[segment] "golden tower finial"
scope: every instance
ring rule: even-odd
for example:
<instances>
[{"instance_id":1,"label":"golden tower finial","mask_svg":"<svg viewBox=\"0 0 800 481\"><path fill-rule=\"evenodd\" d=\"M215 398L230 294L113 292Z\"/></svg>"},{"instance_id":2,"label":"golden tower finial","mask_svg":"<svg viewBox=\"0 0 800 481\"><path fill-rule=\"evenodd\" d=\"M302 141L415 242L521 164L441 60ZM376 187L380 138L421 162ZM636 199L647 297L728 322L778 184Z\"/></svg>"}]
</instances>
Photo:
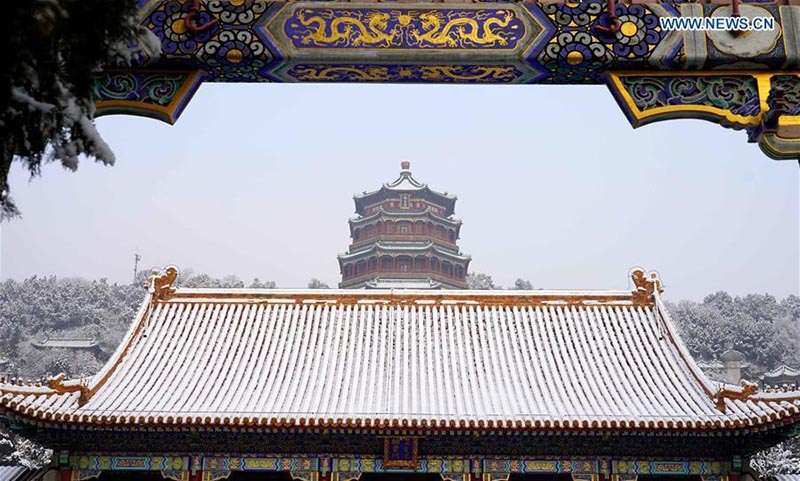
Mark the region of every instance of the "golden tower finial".
<instances>
[{"instance_id":1,"label":"golden tower finial","mask_svg":"<svg viewBox=\"0 0 800 481\"><path fill-rule=\"evenodd\" d=\"M405 160L401 162L401 168L403 172L411 171L410 170L410 161L406 160Z\"/></svg>"}]
</instances>

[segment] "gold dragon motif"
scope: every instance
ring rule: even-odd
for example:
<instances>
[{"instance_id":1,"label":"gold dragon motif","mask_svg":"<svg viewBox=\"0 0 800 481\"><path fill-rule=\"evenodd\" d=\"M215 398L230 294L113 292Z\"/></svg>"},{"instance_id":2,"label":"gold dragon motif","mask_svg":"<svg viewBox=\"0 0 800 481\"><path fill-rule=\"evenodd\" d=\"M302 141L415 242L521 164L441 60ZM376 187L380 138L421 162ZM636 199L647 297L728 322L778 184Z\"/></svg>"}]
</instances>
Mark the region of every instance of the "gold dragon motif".
<instances>
[{"instance_id":1,"label":"gold dragon motif","mask_svg":"<svg viewBox=\"0 0 800 481\"><path fill-rule=\"evenodd\" d=\"M365 24L361 19L353 17L336 17L331 20L320 14L311 16L312 10L302 10L297 13L296 17L300 24L310 29L302 33L300 40L303 45L323 45L340 44L344 46L391 46L398 34L395 30L387 31L390 15L384 12L370 12L364 15Z\"/></svg>"},{"instance_id":2,"label":"gold dragon motif","mask_svg":"<svg viewBox=\"0 0 800 481\"><path fill-rule=\"evenodd\" d=\"M384 67L374 67L364 68L344 66L325 66L323 67L303 67L297 68L292 71L293 76L299 80L304 81L339 81L362 82L373 82L386 81L390 80L388 68Z\"/></svg>"},{"instance_id":3,"label":"gold dragon motif","mask_svg":"<svg viewBox=\"0 0 800 481\"><path fill-rule=\"evenodd\" d=\"M477 66L471 70L466 70L459 66L444 66L425 66L421 67L421 79L433 81L452 80L459 82L473 82L504 81L509 82L515 80L517 71L513 66Z\"/></svg>"},{"instance_id":4,"label":"gold dragon motif","mask_svg":"<svg viewBox=\"0 0 800 481\"><path fill-rule=\"evenodd\" d=\"M513 12L505 10L501 18L489 18L483 21L482 27L475 18L456 18L448 20L442 25L445 20L441 14L435 11L422 13L419 16L424 34L415 29L410 32L411 37L419 44L429 44L438 46L457 47L462 47L466 44L483 45L507 45L508 41L504 36L495 32L501 30L509 25L514 18Z\"/></svg>"}]
</instances>

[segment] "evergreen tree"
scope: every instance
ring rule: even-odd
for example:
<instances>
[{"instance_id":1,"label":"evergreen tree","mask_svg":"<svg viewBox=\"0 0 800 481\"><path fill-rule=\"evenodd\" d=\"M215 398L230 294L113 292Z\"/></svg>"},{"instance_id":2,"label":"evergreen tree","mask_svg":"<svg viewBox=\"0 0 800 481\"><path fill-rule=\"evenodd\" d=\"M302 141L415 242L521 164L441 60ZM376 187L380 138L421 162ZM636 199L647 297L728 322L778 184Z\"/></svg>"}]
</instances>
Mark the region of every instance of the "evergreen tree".
<instances>
[{"instance_id":1,"label":"evergreen tree","mask_svg":"<svg viewBox=\"0 0 800 481\"><path fill-rule=\"evenodd\" d=\"M125 0L54 0L40 1L4 2L0 25L5 41L0 53L0 63L3 67L0 74L0 220L18 215L18 211L9 194L8 175L12 161L20 161L32 175L39 175L43 161L56 161L69 170L76 170L80 155L92 157L105 164L114 164L114 155L94 127L93 75L108 66L124 66L160 54L160 44L153 34L136 23L134 12L136 3Z\"/></svg>"},{"instance_id":2,"label":"evergreen tree","mask_svg":"<svg viewBox=\"0 0 800 481\"><path fill-rule=\"evenodd\" d=\"M312 278L309 282L307 286L310 289L329 289L329 285L316 278Z\"/></svg>"},{"instance_id":3,"label":"evergreen tree","mask_svg":"<svg viewBox=\"0 0 800 481\"><path fill-rule=\"evenodd\" d=\"M499 287L495 285L494 281L490 275L483 273L469 273L466 277L466 284L469 289L481 289L485 290L494 289L498 289Z\"/></svg>"}]
</instances>

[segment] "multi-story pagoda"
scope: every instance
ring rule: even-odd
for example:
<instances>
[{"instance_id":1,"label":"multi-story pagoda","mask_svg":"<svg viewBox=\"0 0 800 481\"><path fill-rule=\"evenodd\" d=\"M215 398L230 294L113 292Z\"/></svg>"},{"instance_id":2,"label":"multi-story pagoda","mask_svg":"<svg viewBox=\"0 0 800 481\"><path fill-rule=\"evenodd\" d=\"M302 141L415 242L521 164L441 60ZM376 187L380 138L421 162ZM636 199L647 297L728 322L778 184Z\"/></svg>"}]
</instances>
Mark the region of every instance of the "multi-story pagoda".
<instances>
[{"instance_id":1,"label":"multi-story pagoda","mask_svg":"<svg viewBox=\"0 0 800 481\"><path fill-rule=\"evenodd\" d=\"M375 191L354 196L357 217L349 220L352 242L347 253L338 256L342 278L340 288L405 288L422 289L443 288L458 289L467 287L465 281L470 257L462 254L457 244L461 226L461 221L453 217L456 196L437 192L412 177L409 162L403 161L399 178Z\"/></svg>"}]
</instances>

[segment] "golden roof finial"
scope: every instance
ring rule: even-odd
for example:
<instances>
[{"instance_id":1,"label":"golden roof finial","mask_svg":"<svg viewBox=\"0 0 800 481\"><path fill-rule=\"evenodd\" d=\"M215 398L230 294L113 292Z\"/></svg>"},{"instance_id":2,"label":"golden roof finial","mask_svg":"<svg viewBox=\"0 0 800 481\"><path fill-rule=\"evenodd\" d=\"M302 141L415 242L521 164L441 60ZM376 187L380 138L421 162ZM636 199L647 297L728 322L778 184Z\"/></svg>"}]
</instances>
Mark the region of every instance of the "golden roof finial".
<instances>
[{"instance_id":1,"label":"golden roof finial","mask_svg":"<svg viewBox=\"0 0 800 481\"><path fill-rule=\"evenodd\" d=\"M410 162L411 161L405 160L401 162L401 170L404 172L410 171Z\"/></svg>"},{"instance_id":2,"label":"golden roof finial","mask_svg":"<svg viewBox=\"0 0 800 481\"><path fill-rule=\"evenodd\" d=\"M152 301L165 301L172 297L176 290L173 286L178 276L178 269L174 266L171 265L166 267L164 273L159 275L158 271L153 271L149 280L147 288L152 297Z\"/></svg>"}]
</instances>

